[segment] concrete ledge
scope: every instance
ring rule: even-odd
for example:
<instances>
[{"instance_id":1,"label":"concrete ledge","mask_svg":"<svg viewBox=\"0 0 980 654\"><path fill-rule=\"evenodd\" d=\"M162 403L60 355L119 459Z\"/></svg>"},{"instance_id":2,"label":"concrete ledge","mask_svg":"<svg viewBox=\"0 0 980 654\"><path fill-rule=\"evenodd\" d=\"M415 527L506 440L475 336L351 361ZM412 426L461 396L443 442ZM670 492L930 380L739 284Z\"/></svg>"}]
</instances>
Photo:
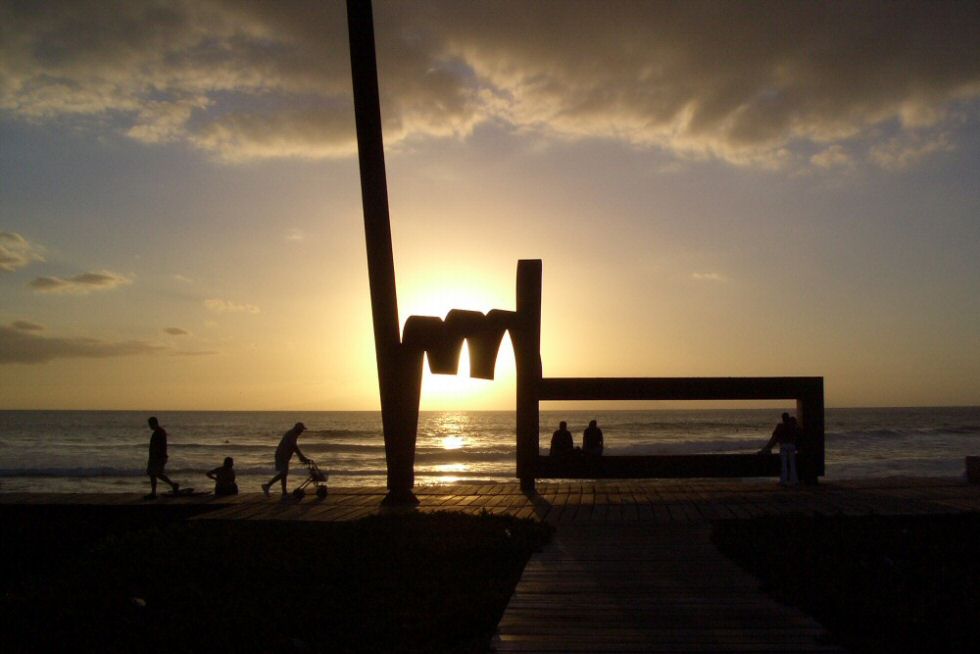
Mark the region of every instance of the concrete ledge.
<instances>
[{"instance_id":1,"label":"concrete ledge","mask_svg":"<svg viewBox=\"0 0 980 654\"><path fill-rule=\"evenodd\" d=\"M973 484L980 484L980 456L967 456L965 459L966 472L968 481Z\"/></svg>"},{"instance_id":2,"label":"concrete ledge","mask_svg":"<svg viewBox=\"0 0 980 654\"><path fill-rule=\"evenodd\" d=\"M732 477L767 477L778 476L780 472L780 463L778 455L738 454L616 456L603 456L597 457L577 454L562 457L538 456L535 465L534 477L541 479L605 479L666 478Z\"/></svg>"}]
</instances>

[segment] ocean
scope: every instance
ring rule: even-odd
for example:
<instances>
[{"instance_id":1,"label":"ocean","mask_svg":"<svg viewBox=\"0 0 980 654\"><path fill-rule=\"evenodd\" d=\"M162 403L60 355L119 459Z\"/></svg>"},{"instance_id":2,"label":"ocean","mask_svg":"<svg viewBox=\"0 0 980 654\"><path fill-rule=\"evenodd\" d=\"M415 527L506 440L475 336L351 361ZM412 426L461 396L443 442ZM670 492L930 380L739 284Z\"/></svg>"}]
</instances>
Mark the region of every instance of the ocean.
<instances>
[{"instance_id":1,"label":"ocean","mask_svg":"<svg viewBox=\"0 0 980 654\"><path fill-rule=\"evenodd\" d=\"M298 441L302 450L329 472L331 486L385 486L385 463L380 412L171 412L155 413L168 433L169 448L168 475L182 485L208 489L213 485L203 473L221 464L225 456L233 456L241 490L254 491L273 474L273 453L281 435L299 420L309 428ZM149 487L145 470L150 431L145 424L149 413L125 411L0 411L0 491L103 492L144 491ZM829 409L826 415L826 479L895 476L963 476L965 455L980 455L980 407ZM605 434L606 454L750 453L764 445L782 409L727 409L723 410L542 411L540 444L544 454L559 420L567 421L578 445L588 420L597 419ZM472 412L423 412L420 419L416 459L416 485L464 482L488 483L515 479L515 420L513 411L476 411ZM306 471L294 460L292 484L301 480Z\"/></svg>"}]
</instances>

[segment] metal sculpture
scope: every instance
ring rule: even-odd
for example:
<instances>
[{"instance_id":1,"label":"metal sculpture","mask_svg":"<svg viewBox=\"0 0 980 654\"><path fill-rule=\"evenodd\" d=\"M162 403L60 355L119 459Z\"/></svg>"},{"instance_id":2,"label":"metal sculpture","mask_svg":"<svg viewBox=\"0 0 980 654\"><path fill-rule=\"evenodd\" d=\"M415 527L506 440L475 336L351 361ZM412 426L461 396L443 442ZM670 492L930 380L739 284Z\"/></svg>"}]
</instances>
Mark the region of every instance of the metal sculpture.
<instances>
[{"instance_id":1,"label":"metal sculpture","mask_svg":"<svg viewBox=\"0 0 980 654\"><path fill-rule=\"evenodd\" d=\"M540 327L542 265L540 260L518 261L515 311L493 310L486 314L454 309L444 318L413 315L406 320L404 335L400 335L386 180L371 0L347 0L348 22L358 148L372 312L387 467L387 504L418 503L413 493L415 448L424 357L427 353L432 373L456 374L463 340L468 340L472 377L492 379L497 353L505 331L510 333L516 361L516 473L524 490L533 491L536 478L744 476L770 475L779 470L777 456L717 455L614 457L558 461L539 456L539 402L548 400L707 399L797 399L799 419L809 442L812 474L823 474L823 380L819 377L716 378L543 378L540 354Z\"/></svg>"}]
</instances>

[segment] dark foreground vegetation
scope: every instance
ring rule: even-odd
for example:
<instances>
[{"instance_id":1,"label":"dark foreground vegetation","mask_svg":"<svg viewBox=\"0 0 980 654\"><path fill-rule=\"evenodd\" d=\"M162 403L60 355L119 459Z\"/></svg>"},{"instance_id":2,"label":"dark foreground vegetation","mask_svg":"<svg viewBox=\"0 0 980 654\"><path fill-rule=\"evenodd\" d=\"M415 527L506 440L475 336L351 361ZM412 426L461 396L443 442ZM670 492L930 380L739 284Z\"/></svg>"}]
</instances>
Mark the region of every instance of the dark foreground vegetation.
<instances>
[{"instance_id":1,"label":"dark foreground vegetation","mask_svg":"<svg viewBox=\"0 0 980 654\"><path fill-rule=\"evenodd\" d=\"M957 515L922 516L816 517L792 516L720 523L716 526L715 541L722 551L763 580L764 588L780 600L799 607L819 620L844 647L853 652L883 653L908 652L980 652L980 513Z\"/></svg>"},{"instance_id":2,"label":"dark foreground vegetation","mask_svg":"<svg viewBox=\"0 0 980 654\"><path fill-rule=\"evenodd\" d=\"M74 507L0 506L2 586L3 651L156 652L276 652L484 651L528 558L549 536L548 528L529 521L502 517L451 514L383 516L345 523L187 521L188 507Z\"/></svg>"}]
</instances>

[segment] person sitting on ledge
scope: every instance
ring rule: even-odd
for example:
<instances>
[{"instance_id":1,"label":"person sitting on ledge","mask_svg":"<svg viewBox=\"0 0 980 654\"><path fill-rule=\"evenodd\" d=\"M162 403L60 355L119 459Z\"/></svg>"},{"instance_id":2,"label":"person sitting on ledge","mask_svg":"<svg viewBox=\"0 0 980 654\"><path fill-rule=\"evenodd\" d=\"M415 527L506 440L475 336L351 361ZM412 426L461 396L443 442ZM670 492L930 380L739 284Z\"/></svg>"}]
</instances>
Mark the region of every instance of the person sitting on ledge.
<instances>
[{"instance_id":1,"label":"person sitting on ledge","mask_svg":"<svg viewBox=\"0 0 980 654\"><path fill-rule=\"evenodd\" d=\"M597 420L591 420L588 425L583 434L583 445L582 449L585 454L601 456L604 448L604 443L603 432L597 425Z\"/></svg>"},{"instance_id":2,"label":"person sitting on ledge","mask_svg":"<svg viewBox=\"0 0 980 654\"><path fill-rule=\"evenodd\" d=\"M238 487L235 480L236 478L235 472L233 467L234 461L232 457L226 457L222 466L216 468L206 473L206 476L215 481L214 495L219 496L238 495Z\"/></svg>"},{"instance_id":3,"label":"person sitting on ledge","mask_svg":"<svg viewBox=\"0 0 980 654\"><path fill-rule=\"evenodd\" d=\"M567 425L566 421L561 421L559 425L559 429L554 432L552 437L550 449L550 456L562 456L571 454L574 450L573 438L571 432L567 429Z\"/></svg>"}]
</instances>

